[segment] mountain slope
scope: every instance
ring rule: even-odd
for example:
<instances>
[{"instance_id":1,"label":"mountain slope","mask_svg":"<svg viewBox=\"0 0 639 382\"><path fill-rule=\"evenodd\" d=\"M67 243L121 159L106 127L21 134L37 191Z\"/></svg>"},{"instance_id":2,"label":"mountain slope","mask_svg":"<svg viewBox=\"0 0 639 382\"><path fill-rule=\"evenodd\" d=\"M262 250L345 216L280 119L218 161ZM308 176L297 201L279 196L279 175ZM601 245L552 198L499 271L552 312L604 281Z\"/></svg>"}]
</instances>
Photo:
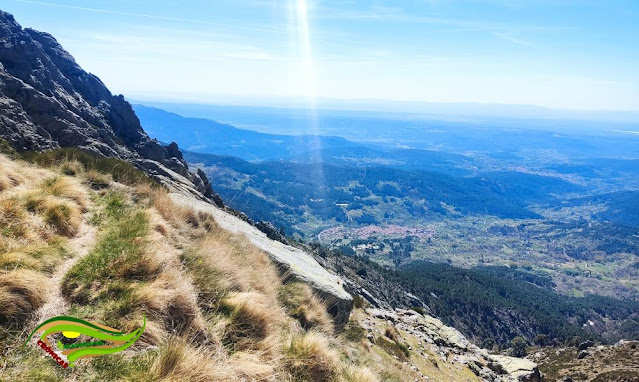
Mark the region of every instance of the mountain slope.
<instances>
[{"instance_id":1,"label":"mountain slope","mask_svg":"<svg viewBox=\"0 0 639 382\"><path fill-rule=\"evenodd\" d=\"M409 381L428 378L450 381L539 381L540 374L533 362L491 355L468 342L463 335L432 317L412 311L368 309L358 304L340 333L332 315L333 302L292 277L283 276L268 254L246 237L235 232L229 221L244 223L209 204L190 198L197 209L174 203L169 192L140 178L138 183L123 184L112 181L110 172L98 172L73 159L47 168L0 155L0 353L0 381L128 380L133 381L285 381L346 382ZM52 314L65 314L130 331L146 319L146 328L140 339L125 352L75 361L75 367L64 370L32 343L25 346L26 333ZM61 339L68 345L86 340ZM272 242L273 249L282 243Z\"/></svg>"},{"instance_id":2,"label":"mountain slope","mask_svg":"<svg viewBox=\"0 0 639 382\"><path fill-rule=\"evenodd\" d=\"M127 160L165 184L205 197L214 197L207 179L202 173L196 174L190 172L175 143L165 148L145 133L130 105L121 95L115 97L97 77L82 70L69 53L63 49L51 35L26 28L22 29L10 14L0 11L0 136L18 151L39 151L62 147L74 147L93 154Z\"/></svg>"},{"instance_id":3,"label":"mountain slope","mask_svg":"<svg viewBox=\"0 0 639 382\"><path fill-rule=\"evenodd\" d=\"M187 150L240 157L246 160L258 160L284 158L303 158L307 160L312 159L323 147L342 148L359 145L338 137L322 137L310 135L284 135L266 134L237 128L233 126L205 119L187 118L155 108L146 107L141 105L134 105L135 111L149 134L162 141L175 141Z\"/></svg>"}]
</instances>

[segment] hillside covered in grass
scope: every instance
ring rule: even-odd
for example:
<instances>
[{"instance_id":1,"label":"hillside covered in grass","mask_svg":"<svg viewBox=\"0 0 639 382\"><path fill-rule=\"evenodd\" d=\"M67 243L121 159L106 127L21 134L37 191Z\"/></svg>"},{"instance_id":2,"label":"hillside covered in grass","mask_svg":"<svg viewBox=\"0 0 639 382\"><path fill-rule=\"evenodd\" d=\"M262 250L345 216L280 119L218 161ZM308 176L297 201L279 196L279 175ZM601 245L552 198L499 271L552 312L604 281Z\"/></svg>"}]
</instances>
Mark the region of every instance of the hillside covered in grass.
<instances>
[{"instance_id":1,"label":"hillside covered in grass","mask_svg":"<svg viewBox=\"0 0 639 382\"><path fill-rule=\"evenodd\" d=\"M323 301L304 283L285 282L267 255L237 235L221 229L211 215L175 205L166 190L133 169L127 177L117 170L127 166L123 162L106 172L105 158L88 162L53 153L27 155L31 162L0 155L0 338L2 365L0 381L24 380L174 380L207 381L215 380L342 381L412 380L421 375L440 375L443 380L472 380L476 377L466 365L450 361L446 356L435 363L429 361L428 350L413 351L404 343L417 343L414 336L394 334L393 325L378 320L379 335L369 334L362 326L377 320L359 308L343 330L337 331ZM40 322L55 315L68 315L127 331L138 328L146 317L146 327L141 338L125 352L77 361L76 367L63 369L33 344L24 346L25 337ZM42 157L58 157L56 161L42 161Z\"/></svg>"}]
</instances>

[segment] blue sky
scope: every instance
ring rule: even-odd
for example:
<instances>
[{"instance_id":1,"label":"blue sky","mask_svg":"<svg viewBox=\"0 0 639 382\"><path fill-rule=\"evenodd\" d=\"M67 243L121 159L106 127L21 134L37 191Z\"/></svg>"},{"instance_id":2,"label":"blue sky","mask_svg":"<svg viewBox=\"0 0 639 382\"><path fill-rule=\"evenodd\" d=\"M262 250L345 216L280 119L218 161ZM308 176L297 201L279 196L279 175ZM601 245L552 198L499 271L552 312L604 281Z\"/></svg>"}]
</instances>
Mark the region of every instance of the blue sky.
<instances>
[{"instance_id":1,"label":"blue sky","mask_svg":"<svg viewBox=\"0 0 639 382\"><path fill-rule=\"evenodd\" d=\"M593 0L466 0L356 1L283 0L184 1L168 0L48 0L36 1L0 0L0 9L12 13L21 25L52 33L84 68L100 77L112 90L132 98L208 102L218 102L223 99L256 103L312 95L320 98L527 104L566 109L639 110L639 1Z\"/></svg>"}]
</instances>

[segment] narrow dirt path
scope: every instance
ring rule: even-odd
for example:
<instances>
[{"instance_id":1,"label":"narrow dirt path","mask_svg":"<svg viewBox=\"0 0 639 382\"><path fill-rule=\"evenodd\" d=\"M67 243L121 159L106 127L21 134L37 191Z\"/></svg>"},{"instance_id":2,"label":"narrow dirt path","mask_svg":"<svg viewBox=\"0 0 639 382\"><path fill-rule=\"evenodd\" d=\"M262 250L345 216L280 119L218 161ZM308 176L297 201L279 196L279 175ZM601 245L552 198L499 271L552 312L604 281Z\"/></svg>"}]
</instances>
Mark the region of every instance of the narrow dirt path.
<instances>
[{"instance_id":1,"label":"narrow dirt path","mask_svg":"<svg viewBox=\"0 0 639 382\"><path fill-rule=\"evenodd\" d=\"M39 323L49 318L64 314L68 309L68 305L62 295L61 290L61 282L64 276L70 269L75 264L82 258L87 255L95 243L97 228L87 223L86 219L83 219L77 235L68 241L68 249L74 256L64 260L57 268L50 280L50 287L49 294L44 305L39 308L33 316L32 321L27 327L32 328Z\"/></svg>"}]
</instances>

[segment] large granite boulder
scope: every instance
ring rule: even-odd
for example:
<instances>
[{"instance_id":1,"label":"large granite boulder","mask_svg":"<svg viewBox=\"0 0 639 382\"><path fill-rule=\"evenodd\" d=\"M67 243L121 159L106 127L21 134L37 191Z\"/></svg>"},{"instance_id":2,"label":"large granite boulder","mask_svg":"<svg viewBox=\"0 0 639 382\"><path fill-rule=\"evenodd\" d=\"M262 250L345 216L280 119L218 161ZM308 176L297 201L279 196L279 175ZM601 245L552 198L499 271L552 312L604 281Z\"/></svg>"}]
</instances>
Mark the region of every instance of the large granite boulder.
<instances>
[{"instance_id":1,"label":"large granite boulder","mask_svg":"<svg viewBox=\"0 0 639 382\"><path fill-rule=\"evenodd\" d=\"M499 355L489 355L490 359L496 370L495 371L501 374L508 374L508 381L535 382L541 382L543 379L536 363L526 359L512 357Z\"/></svg>"}]
</instances>

